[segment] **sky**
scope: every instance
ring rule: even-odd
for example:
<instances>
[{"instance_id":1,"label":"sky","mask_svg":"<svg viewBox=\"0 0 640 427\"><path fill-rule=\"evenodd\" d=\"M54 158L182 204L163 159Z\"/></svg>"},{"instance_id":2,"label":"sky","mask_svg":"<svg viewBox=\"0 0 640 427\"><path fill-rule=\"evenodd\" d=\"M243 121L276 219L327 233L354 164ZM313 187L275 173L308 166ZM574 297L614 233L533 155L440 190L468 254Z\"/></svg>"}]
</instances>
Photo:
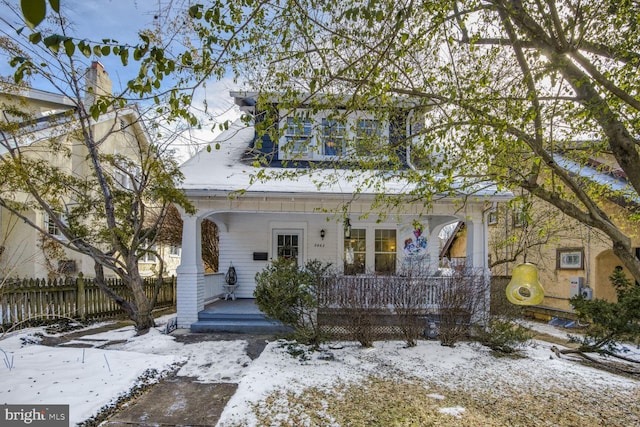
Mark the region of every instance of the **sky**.
<instances>
[{"instance_id":1,"label":"sky","mask_svg":"<svg viewBox=\"0 0 640 427\"><path fill-rule=\"evenodd\" d=\"M238 389L227 404L217 425L221 427L234 425L257 426L252 407L276 391L299 392L306 387L329 387L337 381L358 382L372 375L413 378L441 390L433 395L443 413L463 418L466 408L452 403L448 395L458 387L467 390L492 386L498 394L515 388L540 393L556 388L571 389L598 402L601 396L618 395L630 402L637 398L640 386L637 380L590 368L565 358L558 358L550 351L551 343L544 341L533 341L524 349L523 358L495 357L488 348L474 343L461 343L453 348L441 346L438 341L419 341L416 347L406 348L401 341L375 342L373 348L363 348L355 342L331 342L305 360L298 359L287 353L285 341L271 341L257 359L253 360L247 355L247 342L243 340L204 341L187 344L177 342L173 334L162 333L171 315L157 319L158 326L145 335L137 336L132 326L105 332L88 333L82 340L70 341L66 345L92 343L90 348L50 347L39 344L39 334L49 335L41 328L32 328L13 332L0 338L0 404L70 404L71 425L88 419L139 383L138 379L147 369L156 369L161 376L174 369L176 363L184 363L177 372L178 376L193 377L200 383L238 383ZM528 325L542 332L566 339L567 331L548 325L536 323ZM640 358L640 350L631 346L628 356ZM87 328L96 328L104 324L95 324ZM289 415L285 412L279 415L285 418ZM107 342L120 342L104 346Z\"/></svg>"},{"instance_id":2,"label":"sky","mask_svg":"<svg viewBox=\"0 0 640 427\"><path fill-rule=\"evenodd\" d=\"M99 1L73 0L61 0L61 11L71 24L72 36L76 38L99 41L106 38L114 39L123 44L139 44L138 32L143 29L152 27L155 22L163 19L158 12L160 8L183 3L182 1L164 0L109 0ZM208 81L206 87L199 90L194 96L193 105L198 111L202 109L203 101L206 97L209 110L214 117L214 121L207 121L203 129L193 129L183 135L191 142L179 141L173 144L178 151L179 160L183 161L212 140L219 131L211 131L215 124L237 119L240 115L229 95L229 91L237 89L239 85L231 77L221 79ZM125 86L137 73L136 63L132 60L127 67L123 66L119 58L113 55L108 56L85 58L80 55L88 67L94 59L102 63L113 83L114 93ZM21 25L15 15L9 11L3 1L0 5L0 36L14 37L15 32L3 19L8 21L18 29ZM13 71L7 62L7 58L0 56L0 75L5 76L13 75ZM38 89L52 91L52 87L41 80L34 80L31 85ZM7 0L10 4L19 5L18 0Z\"/></svg>"}]
</instances>

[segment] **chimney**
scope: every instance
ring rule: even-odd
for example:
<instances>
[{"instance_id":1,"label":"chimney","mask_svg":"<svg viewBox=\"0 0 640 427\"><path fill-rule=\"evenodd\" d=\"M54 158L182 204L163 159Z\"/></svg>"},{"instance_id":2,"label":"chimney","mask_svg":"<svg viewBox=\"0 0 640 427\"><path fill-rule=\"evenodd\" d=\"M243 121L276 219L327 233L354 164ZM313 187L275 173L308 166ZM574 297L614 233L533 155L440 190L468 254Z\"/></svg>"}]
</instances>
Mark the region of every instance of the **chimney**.
<instances>
[{"instance_id":1,"label":"chimney","mask_svg":"<svg viewBox=\"0 0 640 427\"><path fill-rule=\"evenodd\" d=\"M104 96L112 96L112 82L102 64L97 61L93 61L89 69L88 68L85 80L86 84L85 99L85 105L88 107L94 103L97 97Z\"/></svg>"}]
</instances>

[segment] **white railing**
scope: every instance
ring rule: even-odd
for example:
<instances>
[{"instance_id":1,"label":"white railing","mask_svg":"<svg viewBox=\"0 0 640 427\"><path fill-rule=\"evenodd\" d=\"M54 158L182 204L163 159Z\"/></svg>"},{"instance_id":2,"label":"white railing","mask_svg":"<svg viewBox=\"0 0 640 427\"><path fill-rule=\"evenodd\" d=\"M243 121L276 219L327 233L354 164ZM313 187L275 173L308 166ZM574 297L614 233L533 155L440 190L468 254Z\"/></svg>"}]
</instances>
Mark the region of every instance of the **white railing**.
<instances>
[{"instance_id":1,"label":"white railing","mask_svg":"<svg viewBox=\"0 0 640 427\"><path fill-rule=\"evenodd\" d=\"M393 308L400 309L420 308L426 310L438 309L442 302L450 299L443 291L457 289L462 280L475 289L482 289L483 276L472 275L413 277L371 275L339 276L325 278L318 294L320 305L329 308L362 308L385 309Z\"/></svg>"},{"instance_id":2,"label":"white railing","mask_svg":"<svg viewBox=\"0 0 640 427\"><path fill-rule=\"evenodd\" d=\"M204 292L205 290L204 300L205 304L210 302L215 299L220 297L223 295L224 273L220 272L204 274Z\"/></svg>"}]
</instances>

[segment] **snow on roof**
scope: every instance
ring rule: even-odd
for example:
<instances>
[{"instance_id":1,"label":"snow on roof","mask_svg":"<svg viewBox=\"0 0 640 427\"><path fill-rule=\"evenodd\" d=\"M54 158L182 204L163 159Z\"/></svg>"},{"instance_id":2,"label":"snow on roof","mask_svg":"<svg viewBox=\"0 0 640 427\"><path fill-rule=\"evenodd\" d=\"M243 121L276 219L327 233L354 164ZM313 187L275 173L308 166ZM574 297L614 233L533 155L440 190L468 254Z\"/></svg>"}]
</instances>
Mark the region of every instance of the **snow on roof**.
<instances>
[{"instance_id":1,"label":"snow on roof","mask_svg":"<svg viewBox=\"0 0 640 427\"><path fill-rule=\"evenodd\" d=\"M80 128L78 121L75 117L67 116L64 112L58 113L47 116L39 116L39 119L33 122L26 121L21 125L23 133L11 139L10 143L4 143L0 144L0 157L6 154L10 148L14 149L28 147L37 142L59 137L64 134L68 134ZM132 115L136 118L135 123L140 126L143 135L148 141L152 140L138 110L137 104L130 104L115 111L112 110L104 114L101 114L97 120L90 118L88 122L92 125L112 121L118 117L123 117Z\"/></svg>"},{"instance_id":2,"label":"snow on roof","mask_svg":"<svg viewBox=\"0 0 640 427\"><path fill-rule=\"evenodd\" d=\"M190 195L204 195L219 192L228 192L243 191L247 193L302 194L352 194L364 189L363 194L375 194L382 191L390 195L406 194L414 189L415 185L405 180L386 173L383 179L379 178L381 171L368 171L331 168L309 171L294 178L273 178L284 171L295 172L297 169L270 168L256 167L242 162L242 158L255 136L254 128L238 120L213 141L211 150L204 149L180 166L185 179L181 187ZM469 190L465 194L473 194L486 200L507 200L513 197L510 192L499 191L495 185L487 184ZM260 171L272 179L259 180L255 178ZM376 175L376 188L365 182ZM219 149L212 148L217 144L221 145ZM466 192L459 190L458 195Z\"/></svg>"},{"instance_id":3,"label":"snow on roof","mask_svg":"<svg viewBox=\"0 0 640 427\"><path fill-rule=\"evenodd\" d=\"M558 154L553 156L557 164L571 173L588 179L594 182L605 186L616 192L619 192L626 200L640 204L640 198L637 193L626 180L601 171L590 165L583 165L568 159Z\"/></svg>"}]
</instances>

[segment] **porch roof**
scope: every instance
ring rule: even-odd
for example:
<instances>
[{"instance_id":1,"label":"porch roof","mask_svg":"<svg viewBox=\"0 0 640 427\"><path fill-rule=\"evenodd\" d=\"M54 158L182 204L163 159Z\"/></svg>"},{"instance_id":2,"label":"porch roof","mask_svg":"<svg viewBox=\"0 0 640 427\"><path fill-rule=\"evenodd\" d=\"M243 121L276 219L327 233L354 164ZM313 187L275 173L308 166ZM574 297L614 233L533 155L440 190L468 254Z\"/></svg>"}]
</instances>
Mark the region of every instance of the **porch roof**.
<instances>
[{"instance_id":1,"label":"porch roof","mask_svg":"<svg viewBox=\"0 0 640 427\"><path fill-rule=\"evenodd\" d=\"M245 195L284 194L302 196L332 196L351 195L355 193L370 195L384 193L390 195L410 194L416 185L388 171L371 171L331 168L304 169L267 167L256 167L242 161L255 136L255 129L238 120L212 142L210 151L203 149L180 166L185 178L181 186L189 196L196 197L241 191ZM471 186L460 182L458 186L459 190L447 195L441 195L440 198L455 199L472 195L477 202L510 200L513 196L511 192L501 191L492 183L488 182ZM220 149L214 149L217 144Z\"/></svg>"}]
</instances>

